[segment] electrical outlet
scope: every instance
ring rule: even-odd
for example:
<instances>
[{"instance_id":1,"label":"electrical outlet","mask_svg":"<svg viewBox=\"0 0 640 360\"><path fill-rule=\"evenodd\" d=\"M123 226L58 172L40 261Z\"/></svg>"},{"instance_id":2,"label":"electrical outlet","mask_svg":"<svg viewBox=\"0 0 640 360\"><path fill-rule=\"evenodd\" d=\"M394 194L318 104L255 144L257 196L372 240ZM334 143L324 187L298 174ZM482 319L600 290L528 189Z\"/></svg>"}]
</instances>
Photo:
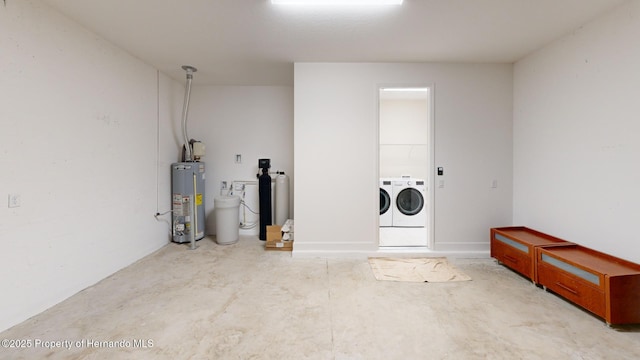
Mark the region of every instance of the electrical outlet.
<instances>
[{"instance_id":1,"label":"electrical outlet","mask_svg":"<svg viewBox=\"0 0 640 360\"><path fill-rule=\"evenodd\" d=\"M226 190L227 188L227 182L225 181L221 181L221 190Z\"/></svg>"},{"instance_id":2,"label":"electrical outlet","mask_svg":"<svg viewBox=\"0 0 640 360\"><path fill-rule=\"evenodd\" d=\"M237 164L241 164L242 162L242 155L240 154L236 154L235 157L235 163Z\"/></svg>"},{"instance_id":3,"label":"electrical outlet","mask_svg":"<svg viewBox=\"0 0 640 360\"><path fill-rule=\"evenodd\" d=\"M11 208L20 207L21 203L21 196L18 194L9 194L8 199L8 207Z\"/></svg>"}]
</instances>

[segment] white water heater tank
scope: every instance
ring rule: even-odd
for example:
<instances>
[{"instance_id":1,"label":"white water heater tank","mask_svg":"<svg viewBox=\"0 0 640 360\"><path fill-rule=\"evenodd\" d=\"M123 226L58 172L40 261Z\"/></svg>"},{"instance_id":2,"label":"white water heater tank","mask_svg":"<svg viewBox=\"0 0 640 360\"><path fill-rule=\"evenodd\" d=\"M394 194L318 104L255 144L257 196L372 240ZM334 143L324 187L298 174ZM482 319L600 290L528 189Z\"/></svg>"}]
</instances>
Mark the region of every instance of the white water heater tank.
<instances>
[{"instance_id":1,"label":"white water heater tank","mask_svg":"<svg viewBox=\"0 0 640 360\"><path fill-rule=\"evenodd\" d=\"M275 179L275 224L282 226L286 221L289 217L289 177L283 172L279 172Z\"/></svg>"}]
</instances>

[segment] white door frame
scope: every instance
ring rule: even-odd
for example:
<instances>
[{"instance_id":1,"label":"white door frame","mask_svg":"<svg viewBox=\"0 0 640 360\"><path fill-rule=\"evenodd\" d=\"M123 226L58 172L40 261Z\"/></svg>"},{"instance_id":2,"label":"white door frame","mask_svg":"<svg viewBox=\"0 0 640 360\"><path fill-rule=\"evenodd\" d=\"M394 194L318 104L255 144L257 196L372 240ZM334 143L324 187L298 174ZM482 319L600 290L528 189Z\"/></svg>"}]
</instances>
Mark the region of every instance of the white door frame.
<instances>
[{"instance_id":1,"label":"white door frame","mask_svg":"<svg viewBox=\"0 0 640 360\"><path fill-rule=\"evenodd\" d=\"M435 248L435 204L435 158L435 84L423 84L389 83L387 84L379 84L376 89L377 94L376 97L377 101L376 106L377 121L376 138L376 147L378 150L376 155L377 161L376 165L378 177L380 173L380 90L386 88L393 88L398 89L405 88L409 89L414 88L428 88L429 114L428 124L429 134L428 143L429 157L427 188L428 215L427 222L427 248L433 251ZM379 179L375 179L377 188L379 193ZM378 237L377 241L379 247L380 238L379 237L379 231L377 231ZM379 220L374 223L379 228ZM375 196L380 197L377 192Z\"/></svg>"}]
</instances>

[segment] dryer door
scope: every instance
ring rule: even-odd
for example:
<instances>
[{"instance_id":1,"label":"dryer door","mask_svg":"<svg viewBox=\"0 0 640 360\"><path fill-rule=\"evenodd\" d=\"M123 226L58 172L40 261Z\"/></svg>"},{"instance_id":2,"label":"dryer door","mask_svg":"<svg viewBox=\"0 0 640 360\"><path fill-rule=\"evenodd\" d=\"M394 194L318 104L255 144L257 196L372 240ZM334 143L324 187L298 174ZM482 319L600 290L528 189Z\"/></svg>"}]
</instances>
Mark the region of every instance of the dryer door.
<instances>
[{"instance_id":1,"label":"dryer door","mask_svg":"<svg viewBox=\"0 0 640 360\"><path fill-rule=\"evenodd\" d=\"M403 214L408 216L412 216L417 214L421 211L424 206L424 197L417 189L413 188L404 188L398 195L396 199L396 205L398 210Z\"/></svg>"},{"instance_id":2,"label":"dryer door","mask_svg":"<svg viewBox=\"0 0 640 360\"><path fill-rule=\"evenodd\" d=\"M381 188L380 189L380 215L382 215L389 211L389 210L391 206L391 198L389 194L385 189Z\"/></svg>"}]
</instances>

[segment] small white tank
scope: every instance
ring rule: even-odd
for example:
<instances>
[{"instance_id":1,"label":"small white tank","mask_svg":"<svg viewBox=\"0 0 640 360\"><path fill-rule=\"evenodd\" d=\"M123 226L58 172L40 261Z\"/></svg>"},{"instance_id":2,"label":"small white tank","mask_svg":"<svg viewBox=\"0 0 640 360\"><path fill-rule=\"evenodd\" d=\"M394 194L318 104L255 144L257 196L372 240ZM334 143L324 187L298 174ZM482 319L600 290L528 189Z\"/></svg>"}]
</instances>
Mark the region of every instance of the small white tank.
<instances>
[{"instance_id":1,"label":"small white tank","mask_svg":"<svg viewBox=\"0 0 640 360\"><path fill-rule=\"evenodd\" d=\"M233 195L224 195L214 198L214 206L216 222L216 243L223 245L232 244L237 242L239 238L239 213L240 197Z\"/></svg>"}]
</instances>

